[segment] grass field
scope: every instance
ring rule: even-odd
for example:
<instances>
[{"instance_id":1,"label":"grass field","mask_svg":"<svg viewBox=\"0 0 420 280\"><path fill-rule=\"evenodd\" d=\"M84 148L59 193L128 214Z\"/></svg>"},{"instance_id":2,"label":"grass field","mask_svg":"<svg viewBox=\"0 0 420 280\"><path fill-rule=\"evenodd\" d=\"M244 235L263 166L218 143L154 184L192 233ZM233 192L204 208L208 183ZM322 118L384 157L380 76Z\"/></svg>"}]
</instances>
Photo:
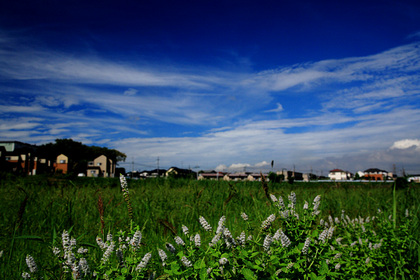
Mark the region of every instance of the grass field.
<instances>
[{"instance_id":1,"label":"grass field","mask_svg":"<svg viewBox=\"0 0 420 280\"><path fill-rule=\"evenodd\" d=\"M297 198L294 208L301 218L297 223L305 234L312 234L314 241L323 227L317 223L301 222L308 216L303 212L305 201L311 205L317 194L321 196L319 220L328 221L330 217L343 217L343 212L352 219L378 216L378 208L385 220L372 226L370 238L381 232L389 246L396 246L403 251L393 254L377 255L378 259L391 258L383 264L396 263L382 276L367 273L369 279L388 277L418 279L420 275L419 264L420 218L420 187L414 183L407 188L394 191L393 183L298 183L266 184L266 190L261 182L244 182L202 181L175 179L159 179L128 181L130 203L132 207L132 220L118 178L78 178L73 180L38 176L24 178L3 176L0 185L0 206L1 220L0 251L4 251L0 259L0 279L20 279L23 271L29 271L25 259L28 254L35 259L44 279L68 279L52 253L52 247L61 247L63 230L67 230L79 245L90 249L90 262L99 262L104 252L99 248L96 239L99 235L104 241L109 232L116 236L119 231L134 233L136 225L142 234L142 254L152 251L154 267L158 276L171 275L170 270L181 270L174 265L169 269L155 268L158 261L156 248L164 248L167 242L174 243L174 236L183 236L182 224L187 226L191 234L200 233L202 244L211 240L213 235L206 234L199 222L200 215L215 229L222 215L226 217L225 227L229 229L233 236L240 236L245 229L247 235L255 235L254 244L262 245L268 235L272 235L281 227L301 252L304 240L297 228L293 229L292 222L278 218L269 231L261 231L261 223L274 213L279 213L279 209L268 195L281 196L287 205L287 198L293 191ZM232 272L215 267L212 277L239 279L270 275L275 278L270 270L264 266L260 269L254 264L260 262L252 259L253 269L245 268L236 276L236 266ZM340 270L324 269L321 260L312 263L314 268L318 265L317 270L307 271L284 267L285 278L302 277L311 279L322 274L332 278L341 278ZM172 274L172 278L205 277L197 272L203 270L198 265L179 274ZM113 271L103 265L96 270L104 269L124 279L130 279L130 272ZM336 234L350 235L354 233L349 226L343 228L336 224ZM321 242L312 241L310 249L320 258ZM204 252L185 249L184 255L193 258L193 251L207 261ZM280 260L270 260L273 266L277 265L277 271L284 268ZM343 256L342 270L346 267L354 270L354 276L359 272L351 264L345 265ZM224 252L233 259L229 250L218 248L219 252ZM289 258L298 261L302 258L290 253ZM251 256L247 255L240 258L247 264ZM245 222L241 216L243 212L251 218ZM410 223L403 220L408 209ZM246 247L247 252L265 250ZM139 279L146 276L145 272L138 274ZM245 266L235 258L235 264ZM305 262L310 263L311 258L305 258ZM135 258L138 263L143 255ZM355 251L348 256L356 255ZM337 246L330 242L329 246ZM274 248L271 256L275 256ZM208 260L207 266L213 261Z\"/></svg>"}]
</instances>

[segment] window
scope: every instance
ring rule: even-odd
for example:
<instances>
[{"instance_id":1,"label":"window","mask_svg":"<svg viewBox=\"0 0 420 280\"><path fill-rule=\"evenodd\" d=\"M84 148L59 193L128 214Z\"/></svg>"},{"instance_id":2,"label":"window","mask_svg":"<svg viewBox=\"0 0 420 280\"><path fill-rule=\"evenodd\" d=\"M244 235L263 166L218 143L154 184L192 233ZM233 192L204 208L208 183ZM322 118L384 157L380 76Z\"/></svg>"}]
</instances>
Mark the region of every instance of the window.
<instances>
[{"instance_id":1,"label":"window","mask_svg":"<svg viewBox=\"0 0 420 280\"><path fill-rule=\"evenodd\" d=\"M60 160L59 164L60 163L61 164L65 164L66 162L66 160Z\"/></svg>"},{"instance_id":2,"label":"window","mask_svg":"<svg viewBox=\"0 0 420 280\"><path fill-rule=\"evenodd\" d=\"M103 164L99 162L98 161L97 166L101 166Z\"/></svg>"}]
</instances>

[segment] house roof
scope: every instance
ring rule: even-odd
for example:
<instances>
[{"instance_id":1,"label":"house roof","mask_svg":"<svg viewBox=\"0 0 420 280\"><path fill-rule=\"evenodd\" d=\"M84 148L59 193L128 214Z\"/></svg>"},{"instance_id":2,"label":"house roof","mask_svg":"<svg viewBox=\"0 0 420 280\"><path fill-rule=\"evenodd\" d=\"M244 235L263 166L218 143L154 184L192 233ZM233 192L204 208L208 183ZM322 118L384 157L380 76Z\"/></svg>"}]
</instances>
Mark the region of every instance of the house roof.
<instances>
[{"instance_id":1,"label":"house roof","mask_svg":"<svg viewBox=\"0 0 420 280\"><path fill-rule=\"evenodd\" d=\"M388 173L387 171L378 169L379 168L370 168L366 170L363 172L368 173L381 173L383 172Z\"/></svg>"},{"instance_id":2,"label":"house roof","mask_svg":"<svg viewBox=\"0 0 420 280\"><path fill-rule=\"evenodd\" d=\"M347 172L340 169L332 169L334 170L330 170L330 172Z\"/></svg>"}]
</instances>

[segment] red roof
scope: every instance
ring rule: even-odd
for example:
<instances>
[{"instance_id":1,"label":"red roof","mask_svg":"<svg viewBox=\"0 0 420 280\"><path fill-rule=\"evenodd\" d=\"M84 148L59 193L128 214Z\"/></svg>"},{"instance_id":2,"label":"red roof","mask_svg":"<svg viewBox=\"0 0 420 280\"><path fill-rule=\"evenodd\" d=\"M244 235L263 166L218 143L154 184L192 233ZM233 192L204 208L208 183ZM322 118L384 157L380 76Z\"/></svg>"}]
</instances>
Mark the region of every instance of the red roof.
<instances>
[{"instance_id":1,"label":"red roof","mask_svg":"<svg viewBox=\"0 0 420 280\"><path fill-rule=\"evenodd\" d=\"M329 172L346 172L340 169L334 169Z\"/></svg>"}]
</instances>

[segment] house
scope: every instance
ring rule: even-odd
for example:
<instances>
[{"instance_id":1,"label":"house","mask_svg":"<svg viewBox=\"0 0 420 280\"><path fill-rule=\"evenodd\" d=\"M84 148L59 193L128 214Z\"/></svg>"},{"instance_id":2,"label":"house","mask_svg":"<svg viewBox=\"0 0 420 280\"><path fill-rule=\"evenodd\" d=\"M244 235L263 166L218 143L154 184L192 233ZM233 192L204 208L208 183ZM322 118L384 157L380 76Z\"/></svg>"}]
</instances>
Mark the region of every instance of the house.
<instances>
[{"instance_id":1,"label":"house","mask_svg":"<svg viewBox=\"0 0 420 280\"><path fill-rule=\"evenodd\" d=\"M412 174L414 175L410 175L407 177L407 181L410 182L420 183L420 174Z\"/></svg>"},{"instance_id":2,"label":"house","mask_svg":"<svg viewBox=\"0 0 420 280\"><path fill-rule=\"evenodd\" d=\"M282 175L284 176L284 180L289 180L289 178L294 178L294 180L299 180L297 181L303 180L303 173L293 171L289 171L285 169L284 169L281 171L276 172L276 174L281 176Z\"/></svg>"},{"instance_id":3,"label":"house","mask_svg":"<svg viewBox=\"0 0 420 280\"><path fill-rule=\"evenodd\" d=\"M220 172L212 170L213 171L210 171L199 173L198 178L198 180L202 180L206 179L215 180L223 179L223 177L227 174L223 172Z\"/></svg>"},{"instance_id":4,"label":"house","mask_svg":"<svg viewBox=\"0 0 420 280\"><path fill-rule=\"evenodd\" d=\"M37 171L45 172L49 170L51 165L50 161L41 157L37 156L37 146L30 144L17 141L1 141L0 144L1 149L0 158L1 156L2 169L7 172L11 172L19 174L28 175L34 175L38 173Z\"/></svg>"},{"instance_id":5,"label":"house","mask_svg":"<svg viewBox=\"0 0 420 280\"><path fill-rule=\"evenodd\" d=\"M167 177L180 178L195 178L197 177L197 173L189 169L183 169L175 167L171 167L165 172L165 176Z\"/></svg>"},{"instance_id":6,"label":"house","mask_svg":"<svg viewBox=\"0 0 420 280\"><path fill-rule=\"evenodd\" d=\"M316 174L310 173L304 173L303 176L303 180L304 182L308 182L312 180L316 180L318 178Z\"/></svg>"},{"instance_id":7,"label":"house","mask_svg":"<svg viewBox=\"0 0 420 280\"><path fill-rule=\"evenodd\" d=\"M330 179L331 180L350 180L353 176L353 174L347 171L344 171L340 169L334 169L330 171L328 176Z\"/></svg>"},{"instance_id":8,"label":"house","mask_svg":"<svg viewBox=\"0 0 420 280\"><path fill-rule=\"evenodd\" d=\"M388 173L387 171L376 168L372 168L365 170L363 173L363 177L368 180L380 181L390 179L392 179L392 173Z\"/></svg>"},{"instance_id":9,"label":"house","mask_svg":"<svg viewBox=\"0 0 420 280\"><path fill-rule=\"evenodd\" d=\"M54 165L54 168L56 172L60 172L64 174L67 174L69 169L69 163L67 155L61 154L57 156L56 161Z\"/></svg>"},{"instance_id":10,"label":"house","mask_svg":"<svg viewBox=\"0 0 420 280\"><path fill-rule=\"evenodd\" d=\"M87 177L114 177L115 175L115 165L111 159L108 159L105 155L101 155L93 160L93 161L88 162L87 171Z\"/></svg>"},{"instance_id":11,"label":"house","mask_svg":"<svg viewBox=\"0 0 420 280\"><path fill-rule=\"evenodd\" d=\"M251 173L253 174L249 174L247 178L248 181L262 181L262 177L264 177L266 179L268 178L268 174L256 173Z\"/></svg>"}]
</instances>

